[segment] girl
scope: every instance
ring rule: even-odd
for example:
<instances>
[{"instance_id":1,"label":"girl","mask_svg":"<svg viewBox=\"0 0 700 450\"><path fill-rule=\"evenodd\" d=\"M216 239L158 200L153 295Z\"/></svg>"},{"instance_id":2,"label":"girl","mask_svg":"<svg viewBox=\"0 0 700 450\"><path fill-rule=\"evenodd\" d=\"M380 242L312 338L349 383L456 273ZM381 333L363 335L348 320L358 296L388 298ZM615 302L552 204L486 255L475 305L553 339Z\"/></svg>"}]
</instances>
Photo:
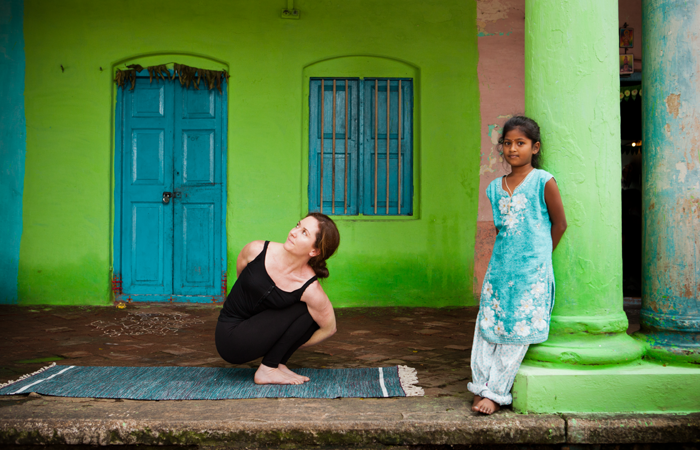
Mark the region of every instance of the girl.
<instances>
[{"instance_id":1,"label":"girl","mask_svg":"<svg viewBox=\"0 0 700 450\"><path fill-rule=\"evenodd\" d=\"M467 388L475 395L472 410L486 414L491 414L512 401L511 389L515 376L529 345L544 342L548 336L550 315L554 300L554 282L551 253L559 242L567 226L559 190L552 175L538 168L541 151L540 129L536 122L526 117L516 116L505 122L500 142L504 159L511 167L510 173L491 182L486 191L492 206L495 227L498 233L489 265L483 284L471 359L472 381Z\"/></svg>"}]
</instances>

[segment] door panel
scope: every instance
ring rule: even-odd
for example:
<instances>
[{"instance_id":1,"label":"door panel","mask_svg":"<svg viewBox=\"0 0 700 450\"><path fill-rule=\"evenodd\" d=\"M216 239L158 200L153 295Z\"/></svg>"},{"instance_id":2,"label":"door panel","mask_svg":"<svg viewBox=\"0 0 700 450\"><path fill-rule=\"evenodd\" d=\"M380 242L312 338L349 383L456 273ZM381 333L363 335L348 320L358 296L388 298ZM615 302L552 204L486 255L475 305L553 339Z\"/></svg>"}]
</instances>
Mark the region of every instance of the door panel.
<instances>
[{"instance_id":1,"label":"door panel","mask_svg":"<svg viewBox=\"0 0 700 450\"><path fill-rule=\"evenodd\" d=\"M164 169L164 152L165 138L163 129L134 129L132 136L132 184L137 185L155 185L162 186L165 184Z\"/></svg>"},{"instance_id":2,"label":"door panel","mask_svg":"<svg viewBox=\"0 0 700 450\"><path fill-rule=\"evenodd\" d=\"M182 243L182 263L181 272L183 276L180 287L191 288L200 286L215 287L215 267L210 263L214 258L215 253L214 238L215 205L211 203L207 204L198 204L188 203L182 206L182 226L183 230Z\"/></svg>"},{"instance_id":3,"label":"door panel","mask_svg":"<svg viewBox=\"0 0 700 450\"><path fill-rule=\"evenodd\" d=\"M216 148L215 144L216 134L215 130L184 130L182 138L183 145L182 164L182 185L190 185L200 183L214 183L215 179L214 171L214 167Z\"/></svg>"},{"instance_id":4,"label":"door panel","mask_svg":"<svg viewBox=\"0 0 700 450\"><path fill-rule=\"evenodd\" d=\"M160 232L164 226L164 209L162 204L154 203L139 203L133 202L131 216L132 222L131 261L134 284L142 286L166 286L164 279L163 262L168 260L164 238L164 234Z\"/></svg>"}]
</instances>

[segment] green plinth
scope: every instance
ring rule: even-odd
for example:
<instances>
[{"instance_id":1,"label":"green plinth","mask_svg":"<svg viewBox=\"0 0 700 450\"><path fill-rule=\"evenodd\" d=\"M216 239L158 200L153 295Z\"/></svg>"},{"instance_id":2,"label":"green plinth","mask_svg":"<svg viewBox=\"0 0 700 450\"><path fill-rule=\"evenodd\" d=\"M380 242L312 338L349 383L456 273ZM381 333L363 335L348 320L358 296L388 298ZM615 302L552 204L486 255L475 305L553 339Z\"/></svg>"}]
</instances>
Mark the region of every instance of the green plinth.
<instances>
[{"instance_id":1,"label":"green plinth","mask_svg":"<svg viewBox=\"0 0 700 450\"><path fill-rule=\"evenodd\" d=\"M689 367L680 367L639 361L628 365L583 368L574 366L553 368L537 367L529 365L521 367L513 389L514 409L520 412L553 413L625 413L688 413L700 411L700 369Z\"/></svg>"}]
</instances>

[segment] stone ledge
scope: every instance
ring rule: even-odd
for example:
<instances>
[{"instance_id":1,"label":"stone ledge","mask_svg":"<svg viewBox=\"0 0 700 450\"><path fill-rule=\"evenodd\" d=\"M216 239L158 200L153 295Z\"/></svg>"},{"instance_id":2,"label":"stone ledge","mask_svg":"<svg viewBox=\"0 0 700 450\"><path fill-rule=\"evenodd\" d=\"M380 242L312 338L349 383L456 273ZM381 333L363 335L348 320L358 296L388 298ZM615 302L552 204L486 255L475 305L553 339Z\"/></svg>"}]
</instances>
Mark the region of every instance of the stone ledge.
<instances>
[{"instance_id":1,"label":"stone ledge","mask_svg":"<svg viewBox=\"0 0 700 450\"><path fill-rule=\"evenodd\" d=\"M700 413L684 415L623 414L570 414L558 415L518 414L506 409L492 416L484 416L472 412L467 398L445 397L437 398L343 399L330 400L280 399L202 401L118 401L106 399L81 399L34 396L0 398L0 447L43 445L98 445L189 446L219 448L305 448L310 447L387 449L414 445L530 445L558 447L562 444L700 443Z\"/></svg>"},{"instance_id":2,"label":"stone ledge","mask_svg":"<svg viewBox=\"0 0 700 450\"><path fill-rule=\"evenodd\" d=\"M29 398L2 400L0 407L0 445L186 445L209 446L302 446L354 447L369 446L491 444L560 444L565 442L565 421L557 415L518 415L507 409L491 417L471 412L469 399L449 397L434 398L424 397L378 399L338 399L334 400L278 399L204 401L165 401L159 402L39 397Z\"/></svg>"},{"instance_id":3,"label":"stone ledge","mask_svg":"<svg viewBox=\"0 0 700 450\"><path fill-rule=\"evenodd\" d=\"M44 420L15 421L7 420L0 422L0 445L176 445L237 446L251 445L264 446L352 446L375 445L389 446L430 444L436 445L483 444L555 444L564 442L564 423L559 417L510 417L504 420L497 418L479 423L469 422L428 422L406 421L396 423L349 421L326 423L301 423L292 421L273 423L246 422L196 421L181 423L135 420L82 420L78 421Z\"/></svg>"},{"instance_id":4,"label":"stone ledge","mask_svg":"<svg viewBox=\"0 0 700 450\"><path fill-rule=\"evenodd\" d=\"M612 415L598 414L576 415L563 415L567 425L567 433L566 442L572 444L630 444L643 443L647 444L660 443L700 443L700 413L684 415Z\"/></svg>"}]
</instances>

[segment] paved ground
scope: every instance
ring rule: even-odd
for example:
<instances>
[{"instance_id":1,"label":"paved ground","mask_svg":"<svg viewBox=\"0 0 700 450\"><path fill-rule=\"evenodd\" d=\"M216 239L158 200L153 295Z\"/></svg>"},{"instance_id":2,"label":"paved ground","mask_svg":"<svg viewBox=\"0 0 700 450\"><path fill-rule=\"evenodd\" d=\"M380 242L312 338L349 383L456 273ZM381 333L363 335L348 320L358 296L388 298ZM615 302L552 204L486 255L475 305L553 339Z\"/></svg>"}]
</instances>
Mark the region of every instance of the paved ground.
<instances>
[{"instance_id":1,"label":"paved ground","mask_svg":"<svg viewBox=\"0 0 700 450\"><path fill-rule=\"evenodd\" d=\"M341 399L331 400L275 399L163 402L55 398L32 395L20 397L0 397L0 448L39 445L55 448L72 448L76 445L121 445L191 446L199 448L348 448L432 448L442 446L485 448L493 444L517 446L509 448L586 448L579 445L616 444L618 449L669 448L668 442L686 442L674 448L697 449L700 438L700 415L678 416L649 416L519 415L506 408L490 418L470 411L471 395L465 388L470 377L469 356L477 309L381 308L352 308L337 311L339 333L322 345L299 351L290 362L290 367L353 367L403 364L415 367L426 396L391 399ZM65 365L121 365L233 367L219 358L214 347L213 332L220 305L143 305L129 304L124 310L111 307L0 306L0 383L55 362ZM632 310L630 331L638 328ZM632 445L642 442L650 444L644 447Z\"/></svg>"},{"instance_id":2,"label":"paved ground","mask_svg":"<svg viewBox=\"0 0 700 450\"><path fill-rule=\"evenodd\" d=\"M167 305L129 304L124 310L111 307L30 307L0 306L0 383L34 371L54 361L62 365L94 365L246 367L257 367L259 361L243 365L230 365L219 357L214 344L214 333L220 305ZM465 386L470 376L469 358L477 308L443 309L413 308L350 308L337 311L338 331L333 338L317 346L299 350L288 363L291 368L300 367L326 368L375 367L401 364L418 368L420 385L430 397L451 396L472 399Z\"/></svg>"}]
</instances>

